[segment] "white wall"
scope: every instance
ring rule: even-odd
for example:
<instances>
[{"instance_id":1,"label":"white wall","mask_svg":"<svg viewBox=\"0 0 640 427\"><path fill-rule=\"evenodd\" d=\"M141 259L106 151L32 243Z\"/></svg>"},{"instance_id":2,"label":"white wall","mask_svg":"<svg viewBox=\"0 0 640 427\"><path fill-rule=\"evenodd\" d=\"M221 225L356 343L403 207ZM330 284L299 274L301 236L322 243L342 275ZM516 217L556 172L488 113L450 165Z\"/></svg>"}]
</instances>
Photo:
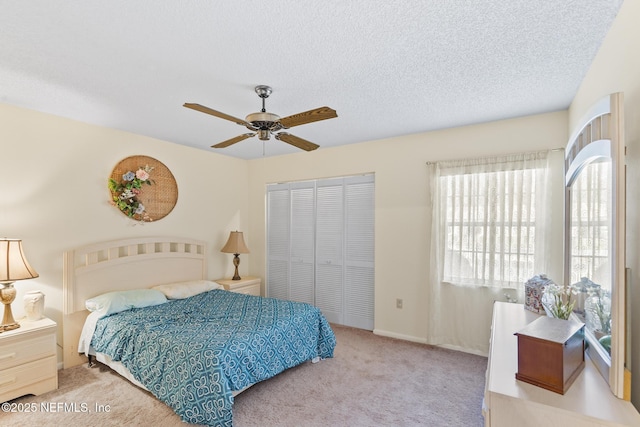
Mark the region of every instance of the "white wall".
<instances>
[{"instance_id":1,"label":"white wall","mask_svg":"<svg viewBox=\"0 0 640 427\"><path fill-rule=\"evenodd\" d=\"M139 236L179 236L205 240L210 243L208 269L210 278L230 277L233 272L232 255L219 253L231 230L247 228L248 222L248 166L246 161L111 129L95 126L11 106L0 104L0 236L22 239L27 258L40 276L35 279L16 282L17 298L12 307L16 320L24 316L22 299L26 291L40 289L46 294L45 314L59 323L58 343L62 345L62 282L63 252L75 247L96 242ZM178 184L178 203L169 215L159 221L137 225L111 205L107 182L115 165L122 159L132 155L146 155L161 161L171 170ZM241 271L247 273L249 255L244 255ZM251 235L246 235L247 245L252 246Z\"/></svg>"},{"instance_id":2,"label":"white wall","mask_svg":"<svg viewBox=\"0 0 640 427\"><path fill-rule=\"evenodd\" d=\"M566 112L552 113L371 142L249 161L249 207L251 212L249 233L252 239L250 268L251 274L265 276L265 185L269 183L358 174L374 172L376 189L375 200L376 243L375 282L375 329L377 333L423 342L427 337L428 307L428 291L427 284L430 237L429 223L430 205L427 188L427 161L478 157L564 147L568 138ZM488 347L491 307L490 302L493 297L502 298L501 294L486 293L490 303L464 308L469 316L476 319L475 324L482 332L464 343L448 343L472 352L486 353ZM560 193L555 215L559 238L550 257L557 261L549 274L562 280L562 193ZM396 297L405 300L403 309L396 309Z\"/></svg>"},{"instance_id":3,"label":"white wall","mask_svg":"<svg viewBox=\"0 0 640 427\"><path fill-rule=\"evenodd\" d=\"M615 92L624 92L625 132L627 151L627 253L626 262L631 271L630 295L631 309L628 314L632 332L631 349L631 358L628 362L628 366L632 371L632 401L636 408L640 408L640 315L638 311L640 307L640 214L640 157L640 24L640 1L626 0L623 5L580 88L569 110L569 129L571 129L592 104L602 97Z\"/></svg>"}]
</instances>

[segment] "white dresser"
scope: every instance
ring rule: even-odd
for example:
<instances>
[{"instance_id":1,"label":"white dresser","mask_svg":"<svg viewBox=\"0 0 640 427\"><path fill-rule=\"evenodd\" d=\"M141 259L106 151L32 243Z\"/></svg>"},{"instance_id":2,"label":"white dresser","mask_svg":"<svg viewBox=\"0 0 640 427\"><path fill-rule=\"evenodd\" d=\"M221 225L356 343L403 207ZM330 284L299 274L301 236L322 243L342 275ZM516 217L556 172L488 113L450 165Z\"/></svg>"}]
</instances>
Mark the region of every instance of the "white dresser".
<instances>
[{"instance_id":1,"label":"white dresser","mask_svg":"<svg viewBox=\"0 0 640 427\"><path fill-rule=\"evenodd\" d=\"M604 426L640 426L640 415L631 403L617 398L612 394L607 384L589 358L585 357L586 363L583 371L564 395L559 394L515 379L515 374L518 368L517 347L517 337L513 334L540 316L525 309L522 304L495 302L494 307L488 365L486 376L485 398L483 411L486 427L571 426L589 427Z\"/></svg>"},{"instance_id":2,"label":"white dresser","mask_svg":"<svg viewBox=\"0 0 640 427\"><path fill-rule=\"evenodd\" d=\"M31 322L24 320L20 321L20 328L0 333L0 403L28 394L38 395L58 388L56 345L56 323L49 319L45 318L38 321Z\"/></svg>"},{"instance_id":3,"label":"white dresser","mask_svg":"<svg viewBox=\"0 0 640 427\"><path fill-rule=\"evenodd\" d=\"M214 280L225 288L223 289L233 292L259 296L261 295L261 280L259 277L247 276L240 279L241 280L223 279Z\"/></svg>"}]
</instances>

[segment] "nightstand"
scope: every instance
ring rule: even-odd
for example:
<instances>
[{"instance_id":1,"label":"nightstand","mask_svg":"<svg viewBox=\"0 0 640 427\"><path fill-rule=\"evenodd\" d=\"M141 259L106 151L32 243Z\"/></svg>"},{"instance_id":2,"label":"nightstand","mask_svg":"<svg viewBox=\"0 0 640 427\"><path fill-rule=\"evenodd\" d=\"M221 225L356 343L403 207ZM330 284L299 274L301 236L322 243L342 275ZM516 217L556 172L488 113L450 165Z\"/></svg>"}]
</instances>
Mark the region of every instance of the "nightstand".
<instances>
[{"instance_id":1,"label":"nightstand","mask_svg":"<svg viewBox=\"0 0 640 427\"><path fill-rule=\"evenodd\" d=\"M225 288L223 289L233 292L259 296L261 295L261 280L259 277L247 276L239 280L225 279L214 280Z\"/></svg>"},{"instance_id":2,"label":"nightstand","mask_svg":"<svg viewBox=\"0 0 640 427\"><path fill-rule=\"evenodd\" d=\"M45 318L37 321L28 321L24 319L20 321L20 328L0 333L0 403L25 395L30 394L38 395L58 388L56 340L56 323L49 319Z\"/></svg>"}]
</instances>

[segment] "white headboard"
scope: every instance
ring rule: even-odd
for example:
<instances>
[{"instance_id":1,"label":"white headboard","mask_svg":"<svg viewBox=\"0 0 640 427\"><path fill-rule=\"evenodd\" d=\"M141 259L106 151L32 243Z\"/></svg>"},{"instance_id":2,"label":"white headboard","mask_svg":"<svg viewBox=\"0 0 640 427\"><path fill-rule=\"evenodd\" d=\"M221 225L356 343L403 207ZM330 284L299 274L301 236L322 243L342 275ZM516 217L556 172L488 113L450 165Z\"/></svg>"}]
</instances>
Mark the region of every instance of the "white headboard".
<instances>
[{"instance_id":1,"label":"white headboard","mask_svg":"<svg viewBox=\"0 0 640 427\"><path fill-rule=\"evenodd\" d=\"M63 281L64 349L64 367L67 368L84 362L77 352L78 339L88 312L84 309L86 299L111 291L148 288L156 285L189 280L207 279L206 243L198 240L168 237L143 237L98 243L71 250L64 253Z\"/></svg>"}]
</instances>

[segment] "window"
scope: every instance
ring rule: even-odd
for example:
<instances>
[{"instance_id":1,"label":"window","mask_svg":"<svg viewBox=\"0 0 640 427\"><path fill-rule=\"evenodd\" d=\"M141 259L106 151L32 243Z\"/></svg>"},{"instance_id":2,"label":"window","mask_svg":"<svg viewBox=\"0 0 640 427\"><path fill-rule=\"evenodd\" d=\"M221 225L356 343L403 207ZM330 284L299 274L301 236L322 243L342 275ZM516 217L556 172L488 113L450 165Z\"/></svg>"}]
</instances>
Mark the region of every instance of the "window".
<instances>
[{"instance_id":1,"label":"window","mask_svg":"<svg viewBox=\"0 0 640 427\"><path fill-rule=\"evenodd\" d=\"M518 288L529 278L547 269L543 248L546 239L545 235L547 186L547 152L522 154L495 158L440 162L431 165L433 174L432 183L434 226L433 235L437 242L436 254L439 258L440 281L467 286L489 286L511 288Z\"/></svg>"},{"instance_id":2,"label":"window","mask_svg":"<svg viewBox=\"0 0 640 427\"><path fill-rule=\"evenodd\" d=\"M611 222L612 194L611 160L591 163L584 168L571 187L571 217L570 226L571 246L570 283L580 282L583 277L587 278L600 285L609 292L611 291L611 271L609 247L610 241L609 231Z\"/></svg>"}]
</instances>

